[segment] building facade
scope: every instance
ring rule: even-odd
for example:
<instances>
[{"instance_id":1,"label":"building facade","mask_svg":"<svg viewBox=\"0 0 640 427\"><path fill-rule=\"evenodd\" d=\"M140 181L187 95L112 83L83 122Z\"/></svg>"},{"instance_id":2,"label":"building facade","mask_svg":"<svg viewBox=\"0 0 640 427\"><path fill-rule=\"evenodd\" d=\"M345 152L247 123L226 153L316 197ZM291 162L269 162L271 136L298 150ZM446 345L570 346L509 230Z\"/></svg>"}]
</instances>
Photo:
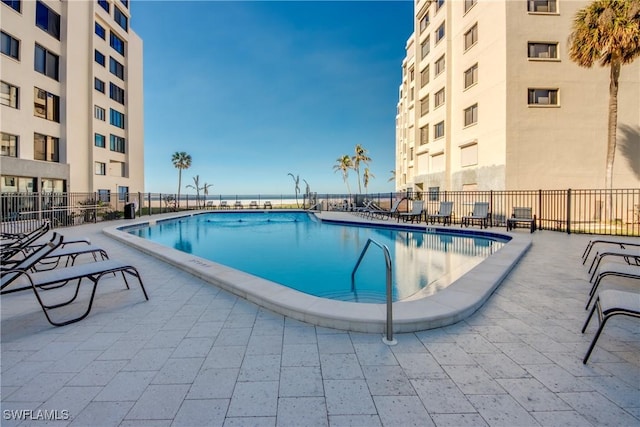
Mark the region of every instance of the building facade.
<instances>
[{"instance_id":1,"label":"building facade","mask_svg":"<svg viewBox=\"0 0 640 427\"><path fill-rule=\"evenodd\" d=\"M590 2L580 0L416 0L414 32L407 41L396 119L396 189L413 191L458 190L500 190L578 188L603 188L605 180L609 91L609 68L596 65L590 69L581 68L568 58L568 38L575 13ZM640 184L640 60L622 67L618 98L618 134L613 183L614 188L638 188Z\"/></svg>"},{"instance_id":2,"label":"building facade","mask_svg":"<svg viewBox=\"0 0 640 427\"><path fill-rule=\"evenodd\" d=\"M144 192L143 71L143 42L130 28L129 0L60 1L56 0L2 0L1 9L2 51L1 60L1 172L0 192L97 192L104 201L115 192L122 197L129 192Z\"/></svg>"}]
</instances>

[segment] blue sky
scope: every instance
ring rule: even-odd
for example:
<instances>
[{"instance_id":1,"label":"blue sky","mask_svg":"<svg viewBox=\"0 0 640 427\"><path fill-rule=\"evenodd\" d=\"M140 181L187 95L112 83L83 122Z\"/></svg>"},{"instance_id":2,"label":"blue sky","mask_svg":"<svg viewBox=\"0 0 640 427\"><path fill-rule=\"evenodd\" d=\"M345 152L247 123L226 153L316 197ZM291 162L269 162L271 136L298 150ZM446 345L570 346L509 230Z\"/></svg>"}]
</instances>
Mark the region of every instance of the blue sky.
<instances>
[{"instance_id":1,"label":"blue sky","mask_svg":"<svg viewBox=\"0 0 640 427\"><path fill-rule=\"evenodd\" d=\"M395 163L395 114L406 40L412 31L413 2L409 1L357 1L353 2L273 1L138 1L131 2L133 29L144 41L145 171L145 190L155 192L177 192L178 172L171 163L172 153L183 150L192 156L192 167L183 171L183 185L192 184L192 176L200 175L200 182L213 183L210 194L293 194L292 173L307 181L314 192L347 192L340 173L332 170L338 156L352 154L356 144L363 144L373 160L369 167L375 177L369 184L369 192L393 191L394 183L388 181ZM349 179L352 190L357 191L357 175L351 170Z\"/></svg>"}]
</instances>

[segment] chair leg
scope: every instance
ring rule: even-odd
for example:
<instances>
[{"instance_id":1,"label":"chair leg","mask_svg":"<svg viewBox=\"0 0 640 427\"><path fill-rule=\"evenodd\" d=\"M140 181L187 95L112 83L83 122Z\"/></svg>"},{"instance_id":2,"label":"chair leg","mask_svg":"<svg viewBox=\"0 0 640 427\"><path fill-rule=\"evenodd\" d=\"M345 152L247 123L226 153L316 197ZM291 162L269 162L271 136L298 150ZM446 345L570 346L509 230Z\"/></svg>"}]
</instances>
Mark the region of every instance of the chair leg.
<instances>
[{"instance_id":1,"label":"chair leg","mask_svg":"<svg viewBox=\"0 0 640 427\"><path fill-rule=\"evenodd\" d=\"M603 316L605 317L599 316L601 317L600 324L585 355L583 360L583 364L586 364L593 350L609 316ZM583 329L583 333L586 328L588 323L594 312L597 308L600 312L600 302L598 298L591 312Z\"/></svg>"}]
</instances>

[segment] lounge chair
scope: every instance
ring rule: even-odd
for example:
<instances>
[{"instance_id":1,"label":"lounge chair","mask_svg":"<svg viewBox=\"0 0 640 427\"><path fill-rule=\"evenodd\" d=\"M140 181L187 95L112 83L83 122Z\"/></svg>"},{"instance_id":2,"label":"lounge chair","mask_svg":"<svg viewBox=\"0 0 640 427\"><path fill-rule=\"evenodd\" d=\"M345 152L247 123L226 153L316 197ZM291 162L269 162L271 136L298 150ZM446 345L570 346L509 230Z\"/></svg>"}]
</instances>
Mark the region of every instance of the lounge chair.
<instances>
[{"instance_id":1,"label":"lounge chair","mask_svg":"<svg viewBox=\"0 0 640 427\"><path fill-rule=\"evenodd\" d=\"M252 209L258 209L258 205L256 201L251 201L249 205L249 208Z\"/></svg>"},{"instance_id":2,"label":"lounge chair","mask_svg":"<svg viewBox=\"0 0 640 427\"><path fill-rule=\"evenodd\" d=\"M206 206L207 209L215 209L215 206L213 201L207 201Z\"/></svg>"},{"instance_id":3,"label":"lounge chair","mask_svg":"<svg viewBox=\"0 0 640 427\"><path fill-rule=\"evenodd\" d=\"M424 202L420 200L415 200L412 204L412 211L405 213L398 213L398 223L401 219L405 222L411 220L412 224L416 219L419 223L421 221L424 210Z\"/></svg>"},{"instance_id":4,"label":"lounge chair","mask_svg":"<svg viewBox=\"0 0 640 427\"><path fill-rule=\"evenodd\" d=\"M640 266L625 264L610 262L602 264L602 265L599 269L594 282L593 275L591 281L593 284L590 293L590 297L585 307L587 310L596 292L598 287L603 279L608 276L620 277L640 280Z\"/></svg>"},{"instance_id":5,"label":"lounge chair","mask_svg":"<svg viewBox=\"0 0 640 427\"><path fill-rule=\"evenodd\" d=\"M146 300L149 299L139 273L135 267L115 260L107 260L56 269L37 272L27 272L42 259L54 252L62 242L62 237L55 232L53 237L48 243L32 253L14 268L0 271L0 289L2 294L28 289L32 289L49 323L55 326L61 326L80 321L88 315L91 309L96 292L97 284L103 276L120 272L128 290L129 286L125 274L126 273L137 278ZM79 295L79 289L83 279L87 279L93 283L93 287L86 311L81 315L62 322L54 321L49 314L49 310L54 310L73 303ZM49 291L63 287L73 281L77 281L75 290L71 298L54 304L46 304L41 296ZM24 278L29 285L14 289L4 290L10 285L20 278Z\"/></svg>"},{"instance_id":6,"label":"lounge chair","mask_svg":"<svg viewBox=\"0 0 640 427\"><path fill-rule=\"evenodd\" d=\"M528 207L514 207L511 218L507 218L507 232L516 228L518 224L526 224L532 234L536 229L536 216L532 214L532 208Z\"/></svg>"},{"instance_id":7,"label":"lounge chair","mask_svg":"<svg viewBox=\"0 0 640 427\"><path fill-rule=\"evenodd\" d=\"M227 201L226 200L222 200L220 203L220 209L230 209L230 206L229 206Z\"/></svg>"},{"instance_id":8,"label":"lounge chair","mask_svg":"<svg viewBox=\"0 0 640 427\"><path fill-rule=\"evenodd\" d=\"M103 261L110 258L104 249L90 244L86 241L73 241L65 244L65 241L53 251L40 259L40 261L31 268L34 271L41 271L53 269L59 267L64 260L64 266L67 267L74 265L77 258L82 255L87 254L92 255L94 261L98 261L98 255ZM13 268L24 259L24 254L21 254L23 258L19 259L17 255L11 259L3 261L2 269Z\"/></svg>"},{"instance_id":9,"label":"lounge chair","mask_svg":"<svg viewBox=\"0 0 640 427\"><path fill-rule=\"evenodd\" d=\"M427 214L426 221L433 223L436 219L439 223L442 218L443 225L447 225L447 221L451 226L453 202L449 201L444 201L440 202L440 206L438 212L433 214Z\"/></svg>"},{"instance_id":10,"label":"lounge chair","mask_svg":"<svg viewBox=\"0 0 640 427\"><path fill-rule=\"evenodd\" d=\"M604 327L607 320L616 315L623 315L640 318L640 293L615 290L604 290L599 293L595 303L586 320L581 332L584 333L595 311L597 310L600 324L584 357L583 364L586 364Z\"/></svg>"},{"instance_id":11,"label":"lounge chair","mask_svg":"<svg viewBox=\"0 0 640 427\"><path fill-rule=\"evenodd\" d=\"M234 205L234 209L243 209L244 207L241 201L237 200Z\"/></svg>"},{"instance_id":12,"label":"lounge chair","mask_svg":"<svg viewBox=\"0 0 640 427\"><path fill-rule=\"evenodd\" d=\"M475 202L473 207L473 211L468 215L462 217L461 227L464 226L468 226L474 222L479 222L481 228L488 228L489 220L489 203L485 202Z\"/></svg>"},{"instance_id":13,"label":"lounge chair","mask_svg":"<svg viewBox=\"0 0 640 427\"><path fill-rule=\"evenodd\" d=\"M640 247L640 242L638 243L618 241L613 240L593 239L595 240L590 240L582 255L583 263L584 265L588 258L592 249L597 245L612 245L617 247L621 249L625 249L631 247Z\"/></svg>"},{"instance_id":14,"label":"lounge chair","mask_svg":"<svg viewBox=\"0 0 640 427\"><path fill-rule=\"evenodd\" d=\"M265 201L263 207L263 209L273 209L273 207L270 201Z\"/></svg>"},{"instance_id":15,"label":"lounge chair","mask_svg":"<svg viewBox=\"0 0 640 427\"><path fill-rule=\"evenodd\" d=\"M382 219L386 219L390 218L399 213L398 210L401 202L406 199L402 198L395 201L392 206L390 210L386 210L372 203L371 205L371 209L366 212L366 215L371 218L374 217L379 217Z\"/></svg>"},{"instance_id":16,"label":"lounge chair","mask_svg":"<svg viewBox=\"0 0 640 427\"><path fill-rule=\"evenodd\" d=\"M50 228L50 223L47 219L41 226L26 234L20 233L15 234L9 233L2 233L2 239L7 242L2 244L1 249L2 254L0 258L3 262L11 258L24 250L46 234Z\"/></svg>"},{"instance_id":17,"label":"lounge chair","mask_svg":"<svg viewBox=\"0 0 640 427\"><path fill-rule=\"evenodd\" d=\"M591 280L592 280L603 258L608 257L613 257L622 258L627 264L632 265L640 265L640 247L634 247L630 248L618 249L613 250L609 250L595 255L588 272L592 273Z\"/></svg>"}]
</instances>

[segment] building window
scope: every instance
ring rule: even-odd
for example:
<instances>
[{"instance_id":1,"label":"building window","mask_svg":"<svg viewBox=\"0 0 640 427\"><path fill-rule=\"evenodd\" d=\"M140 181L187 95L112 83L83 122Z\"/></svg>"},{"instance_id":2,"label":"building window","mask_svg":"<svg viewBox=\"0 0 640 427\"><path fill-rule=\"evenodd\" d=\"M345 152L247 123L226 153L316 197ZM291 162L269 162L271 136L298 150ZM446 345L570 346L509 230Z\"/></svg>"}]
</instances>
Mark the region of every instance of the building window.
<instances>
[{"instance_id":1,"label":"building window","mask_svg":"<svg viewBox=\"0 0 640 427\"><path fill-rule=\"evenodd\" d=\"M427 12L420 20L420 33L421 33L425 30L426 30L430 23L430 19L428 11Z\"/></svg>"},{"instance_id":2,"label":"building window","mask_svg":"<svg viewBox=\"0 0 640 427\"><path fill-rule=\"evenodd\" d=\"M103 93L105 93L105 82L97 78L94 78L94 88L100 92Z\"/></svg>"},{"instance_id":3,"label":"building window","mask_svg":"<svg viewBox=\"0 0 640 427\"><path fill-rule=\"evenodd\" d=\"M18 153L18 137L14 135L9 134L2 132L1 135L1 140L0 155L10 157L17 157Z\"/></svg>"},{"instance_id":4,"label":"building window","mask_svg":"<svg viewBox=\"0 0 640 427\"><path fill-rule=\"evenodd\" d=\"M412 102L414 101L414 89L412 86L409 91L409 101Z\"/></svg>"},{"instance_id":5,"label":"building window","mask_svg":"<svg viewBox=\"0 0 640 427\"><path fill-rule=\"evenodd\" d=\"M34 133L34 160L39 160L51 162L59 162L59 139L55 137L44 135L38 133Z\"/></svg>"},{"instance_id":6,"label":"building window","mask_svg":"<svg viewBox=\"0 0 640 427\"><path fill-rule=\"evenodd\" d=\"M428 143L429 141L429 137L428 139L429 133L429 126L428 124L421 128L420 129L420 145L423 145Z\"/></svg>"},{"instance_id":7,"label":"building window","mask_svg":"<svg viewBox=\"0 0 640 427\"><path fill-rule=\"evenodd\" d=\"M421 88L425 86L429 81L429 72L430 68L428 64L422 71L421 74L420 78L421 80Z\"/></svg>"},{"instance_id":8,"label":"building window","mask_svg":"<svg viewBox=\"0 0 640 427\"><path fill-rule=\"evenodd\" d=\"M464 49L465 51L472 47L477 42L478 38L478 27L476 23L470 30L465 33L464 38Z\"/></svg>"},{"instance_id":9,"label":"building window","mask_svg":"<svg viewBox=\"0 0 640 427\"><path fill-rule=\"evenodd\" d=\"M109 13L110 11L110 6L108 0L97 0L98 3L105 11Z\"/></svg>"},{"instance_id":10,"label":"building window","mask_svg":"<svg viewBox=\"0 0 640 427\"><path fill-rule=\"evenodd\" d=\"M415 72L413 67L412 67L409 72L410 78L410 82L413 82L415 78Z\"/></svg>"},{"instance_id":11,"label":"building window","mask_svg":"<svg viewBox=\"0 0 640 427\"><path fill-rule=\"evenodd\" d=\"M115 75L119 78L123 80L124 80L124 66L112 57L110 57L110 66L109 68L111 73Z\"/></svg>"},{"instance_id":12,"label":"building window","mask_svg":"<svg viewBox=\"0 0 640 427\"><path fill-rule=\"evenodd\" d=\"M1 33L1 50L2 54L9 56L19 61L20 42L16 39L3 31Z\"/></svg>"},{"instance_id":13,"label":"building window","mask_svg":"<svg viewBox=\"0 0 640 427\"><path fill-rule=\"evenodd\" d=\"M6 4L17 12L20 13L21 13L21 0L2 0L2 2Z\"/></svg>"},{"instance_id":14,"label":"building window","mask_svg":"<svg viewBox=\"0 0 640 427\"><path fill-rule=\"evenodd\" d=\"M95 133L94 136L94 144L96 147L105 148L105 136L97 133Z\"/></svg>"},{"instance_id":15,"label":"building window","mask_svg":"<svg viewBox=\"0 0 640 427\"><path fill-rule=\"evenodd\" d=\"M98 189L98 200L104 203L109 203L110 201L110 190L106 189Z\"/></svg>"},{"instance_id":16,"label":"building window","mask_svg":"<svg viewBox=\"0 0 640 427\"><path fill-rule=\"evenodd\" d=\"M129 187L119 186L118 189L118 200L121 201L127 201L127 199L129 191ZM122 172L120 176L125 176L124 173L124 163L122 163Z\"/></svg>"},{"instance_id":17,"label":"building window","mask_svg":"<svg viewBox=\"0 0 640 427\"><path fill-rule=\"evenodd\" d=\"M466 89L473 85L477 83L478 77L478 64L476 63L471 67L464 72L464 88Z\"/></svg>"},{"instance_id":18,"label":"building window","mask_svg":"<svg viewBox=\"0 0 640 427\"><path fill-rule=\"evenodd\" d=\"M127 0L121 0L121 2L125 7L126 8L130 7L128 6L129 2L128 0Z\"/></svg>"},{"instance_id":19,"label":"building window","mask_svg":"<svg viewBox=\"0 0 640 427\"><path fill-rule=\"evenodd\" d=\"M124 56L125 54L125 42L121 39L112 31L110 33L110 46L119 53Z\"/></svg>"},{"instance_id":20,"label":"building window","mask_svg":"<svg viewBox=\"0 0 640 427\"><path fill-rule=\"evenodd\" d=\"M445 68L445 55L443 55L435 62L434 66L435 76L437 76L443 72Z\"/></svg>"},{"instance_id":21,"label":"building window","mask_svg":"<svg viewBox=\"0 0 640 427\"><path fill-rule=\"evenodd\" d=\"M0 104L15 108L19 108L19 88L3 81L1 83L0 100Z\"/></svg>"},{"instance_id":22,"label":"building window","mask_svg":"<svg viewBox=\"0 0 640 427\"><path fill-rule=\"evenodd\" d=\"M558 89L528 89L528 105L558 105Z\"/></svg>"},{"instance_id":23,"label":"building window","mask_svg":"<svg viewBox=\"0 0 640 427\"><path fill-rule=\"evenodd\" d=\"M442 6L443 6L445 2L445 0L437 0L436 7L437 12Z\"/></svg>"},{"instance_id":24,"label":"building window","mask_svg":"<svg viewBox=\"0 0 640 427\"><path fill-rule=\"evenodd\" d=\"M443 22L438 28L435 33L435 44L438 44L445 36L445 22Z\"/></svg>"},{"instance_id":25,"label":"building window","mask_svg":"<svg viewBox=\"0 0 640 427\"><path fill-rule=\"evenodd\" d=\"M39 72L57 81L59 78L59 57L41 46L36 44L35 47L35 58L34 65L35 71Z\"/></svg>"},{"instance_id":26,"label":"building window","mask_svg":"<svg viewBox=\"0 0 640 427\"><path fill-rule=\"evenodd\" d=\"M461 167L465 167L477 165L478 161L478 146L477 142L472 144L461 147L460 157L461 159Z\"/></svg>"},{"instance_id":27,"label":"building window","mask_svg":"<svg viewBox=\"0 0 640 427\"><path fill-rule=\"evenodd\" d=\"M558 59L557 49L558 43L528 43L528 58L547 59Z\"/></svg>"},{"instance_id":28,"label":"building window","mask_svg":"<svg viewBox=\"0 0 640 427\"><path fill-rule=\"evenodd\" d=\"M121 88L114 84L110 82L110 98L121 104L125 105L125 93L124 89Z\"/></svg>"},{"instance_id":29,"label":"building window","mask_svg":"<svg viewBox=\"0 0 640 427\"><path fill-rule=\"evenodd\" d=\"M114 8L114 18L117 23L126 31L128 31L128 20L127 16L122 13L119 8L115 7Z\"/></svg>"},{"instance_id":30,"label":"building window","mask_svg":"<svg viewBox=\"0 0 640 427\"><path fill-rule=\"evenodd\" d=\"M528 0L527 4L528 4L528 12L545 13L555 13L557 9L556 8L556 0Z\"/></svg>"},{"instance_id":31,"label":"building window","mask_svg":"<svg viewBox=\"0 0 640 427\"><path fill-rule=\"evenodd\" d=\"M94 167L96 176L97 175L106 175L106 163L100 162L94 162L95 167Z\"/></svg>"},{"instance_id":32,"label":"building window","mask_svg":"<svg viewBox=\"0 0 640 427\"><path fill-rule=\"evenodd\" d=\"M106 62L105 55L100 52L101 51L95 50L94 51L94 56L95 62L99 64L104 67Z\"/></svg>"},{"instance_id":33,"label":"building window","mask_svg":"<svg viewBox=\"0 0 640 427\"><path fill-rule=\"evenodd\" d=\"M106 32L105 28L101 26L98 22L95 22L95 34L97 35L104 40L106 40Z\"/></svg>"},{"instance_id":34,"label":"building window","mask_svg":"<svg viewBox=\"0 0 640 427\"><path fill-rule=\"evenodd\" d=\"M37 0L36 7L36 26L48 33L52 36L59 40L60 38L60 15L59 15L48 7L43 3Z\"/></svg>"},{"instance_id":35,"label":"building window","mask_svg":"<svg viewBox=\"0 0 640 427\"><path fill-rule=\"evenodd\" d=\"M475 104L464 110L464 126L468 126L477 123L478 117L478 106L479 105Z\"/></svg>"},{"instance_id":36,"label":"building window","mask_svg":"<svg viewBox=\"0 0 640 427\"><path fill-rule=\"evenodd\" d=\"M444 125L444 121L442 121L434 125L434 139L438 139L439 138L444 137L445 130Z\"/></svg>"},{"instance_id":37,"label":"building window","mask_svg":"<svg viewBox=\"0 0 640 427\"><path fill-rule=\"evenodd\" d=\"M105 121L105 109L96 105L94 107L94 117L99 120L104 121Z\"/></svg>"},{"instance_id":38,"label":"building window","mask_svg":"<svg viewBox=\"0 0 640 427\"><path fill-rule=\"evenodd\" d=\"M429 111L429 95L428 95L420 101L420 115L422 116L426 115Z\"/></svg>"},{"instance_id":39,"label":"building window","mask_svg":"<svg viewBox=\"0 0 640 427\"><path fill-rule=\"evenodd\" d=\"M111 134L110 137L110 150L113 151L121 153L125 153L125 139L121 137Z\"/></svg>"},{"instance_id":40,"label":"building window","mask_svg":"<svg viewBox=\"0 0 640 427\"><path fill-rule=\"evenodd\" d=\"M430 52L430 38L429 36L422 42L421 47L421 59L424 59Z\"/></svg>"},{"instance_id":41,"label":"building window","mask_svg":"<svg viewBox=\"0 0 640 427\"><path fill-rule=\"evenodd\" d=\"M477 0L464 0L464 13L467 13L477 2Z\"/></svg>"},{"instance_id":42,"label":"building window","mask_svg":"<svg viewBox=\"0 0 640 427\"><path fill-rule=\"evenodd\" d=\"M442 105L445 101L445 88L442 88L442 89L435 93L434 100L434 108L436 108Z\"/></svg>"},{"instance_id":43,"label":"building window","mask_svg":"<svg viewBox=\"0 0 640 427\"><path fill-rule=\"evenodd\" d=\"M117 111L113 109L110 109L110 124L120 128L123 129L125 128L125 118L124 114Z\"/></svg>"},{"instance_id":44,"label":"building window","mask_svg":"<svg viewBox=\"0 0 640 427\"><path fill-rule=\"evenodd\" d=\"M59 96L50 93L40 88L34 87L34 116L59 123L59 114L60 100Z\"/></svg>"}]
</instances>

